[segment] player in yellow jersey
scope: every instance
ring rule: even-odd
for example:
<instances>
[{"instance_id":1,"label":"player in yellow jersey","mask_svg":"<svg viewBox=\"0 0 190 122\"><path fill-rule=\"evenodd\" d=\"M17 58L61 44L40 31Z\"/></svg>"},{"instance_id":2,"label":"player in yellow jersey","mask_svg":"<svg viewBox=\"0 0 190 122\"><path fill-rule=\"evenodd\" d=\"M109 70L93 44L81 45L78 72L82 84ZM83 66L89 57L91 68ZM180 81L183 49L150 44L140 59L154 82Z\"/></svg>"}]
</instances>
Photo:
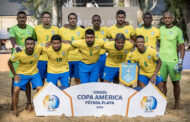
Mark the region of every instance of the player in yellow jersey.
<instances>
[{"instance_id":1,"label":"player in yellow jersey","mask_svg":"<svg viewBox=\"0 0 190 122\"><path fill-rule=\"evenodd\" d=\"M144 36L145 40L145 46L149 46L155 49L156 49L156 46L157 40L160 40L160 33L159 29L158 29L155 27L151 25L152 21L153 21L152 16L152 14L150 13L145 13L143 17L144 24L143 26L136 29L135 32L136 36L140 35Z\"/></svg>"},{"instance_id":2,"label":"player in yellow jersey","mask_svg":"<svg viewBox=\"0 0 190 122\"><path fill-rule=\"evenodd\" d=\"M102 27L100 26L101 22L101 17L98 15L93 15L92 18L92 23L93 27L89 27L85 30L92 28L90 29L93 29L95 33L95 38L104 39L106 39L108 35L107 36L108 32L108 28L106 27ZM101 82L103 82L103 77L102 79L104 70L106 58L106 51L105 49L101 49L100 52L99 64L100 68L99 77Z\"/></svg>"},{"instance_id":3,"label":"player in yellow jersey","mask_svg":"<svg viewBox=\"0 0 190 122\"><path fill-rule=\"evenodd\" d=\"M78 40L74 41L71 43L73 47L75 47L79 49L81 53L81 61L79 63L79 74L81 83L96 82L98 82L99 68L99 62L98 62L100 50L101 50L103 46L106 41L107 40L99 39L95 39L95 35L93 30L91 29L87 29L85 33L85 39L81 40Z\"/></svg>"},{"instance_id":4,"label":"player in yellow jersey","mask_svg":"<svg viewBox=\"0 0 190 122\"><path fill-rule=\"evenodd\" d=\"M35 46L35 42L33 38L32 37L28 37L25 41L25 47L22 51L15 54L11 57L8 63L9 66L11 71L13 72L14 78L14 85L13 102L13 107L14 113L17 117L18 115L17 107L19 100L19 95L20 89L26 90L26 84L31 81L33 89L36 88L38 92L39 91L43 85L42 82L41 78L39 72L38 74L37 64L42 48L37 46ZM16 71L15 73L15 71L12 63L16 61L19 61L19 65ZM32 107L31 105L30 103L30 107Z\"/></svg>"},{"instance_id":5,"label":"player in yellow jersey","mask_svg":"<svg viewBox=\"0 0 190 122\"><path fill-rule=\"evenodd\" d=\"M125 36L125 38L130 39L130 38L134 40L135 38L135 32L133 26L131 25L126 24L126 15L125 11L121 10L118 10L116 14L116 17L117 23L109 28L108 35L110 38L115 39L117 33L123 33Z\"/></svg>"},{"instance_id":6,"label":"player in yellow jersey","mask_svg":"<svg viewBox=\"0 0 190 122\"><path fill-rule=\"evenodd\" d=\"M119 65L122 63L124 63L127 56L131 49L133 48L134 44L131 42L127 40L126 39L124 35L125 34L119 33L116 35L115 41L111 41L105 44L104 45L104 50L105 48L108 53L108 55L107 57L104 71L104 75L103 76L104 82L113 82L115 78L117 82L118 84L119 82L118 83L119 79Z\"/></svg>"},{"instance_id":7,"label":"player in yellow jersey","mask_svg":"<svg viewBox=\"0 0 190 122\"><path fill-rule=\"evenodd\" d=\"M27 16L25 12L23 11L19 11L17 14L17 19L18 23L19 24L15 25L9 29L10 37L11 42L13 47L12 50L12 54L15 54L13 53L23 50L20 48L23 48L25 44L25 42L24 42L27 37L34 37L32 38L36 39L36 35L34 30L33 27L27 24L26 25ZM31 104L31 87L29 83L28 83L26 88L26 92L27 102L26 109L31 109L27 107L29 106L27 105ZM10 72L10 76L12 79L11 92L12 97L13 95L13 87L14 77L12 73L13 72ZM13 65L15 69L16 70L19 64L19 61L17 61L13 63ZM13 109L12 106L11 109Z\"/></svg>"},{"instance_id":8,"label":"player in yellow jersey","mask_svg":"<svg viewBox=\"0 0 190 122\"><path fill-rule=\"evenodd\" d=\"M47 54L48 59L47 76L47 82L51 82L55 85L57 85L58 80L60 80L62 86L64 87L68 87L69 85L70 76L69 69L68 58L68 54L70 50L73 47L69 44L66 44L62 43L61 38L59 35L53 35L51 39L51 46L49 48L45 48L43 49L43 53Z\"/></svg>"},{"instance_id":9,"label":"player in yellow jersey","mask_svg":"<svg viewBox=\"0 0 190 122\"><path fill-rule=\"evenodd\" d=\"M154 49L150 47L146 47L145 44L145 40L143 36L141 35L140 35L136 37L136 43L137 49L132 52L130 59L132 63L138 63L139 67L138 84L138 86L142 88L144 87L150 82L154 83L163 93L163 80L162 76L158 73L160 69L162 63L159 57L158 52Z\"/></svg>"},{"instance_id":10,"label":"player in yellow jersey","mask_svg":"<svg viewBox=\"0 0 190 122\"><path fill-rule=\"evenodd\" d=\"M58 27L51 25L51 13L50 13L46 11L44 13L43 11L41 18L42 16L42 25L38 25L35 27L35 31L37 36L37 44L41 44L42 46L46 44L46 43L50 41L51 37L56 34L58 34ZM41 77L43 81L44 82L47 77L47 55L45 54L43 55L41 55L38 62L38 66L37 66Z\"/></svg>"},{"instance_id":11,"label":"player in yellow jersey","mask_svg":"<svg viewBox=\"0 0 190 122\"><path fill-rule=\"evenodd\" d=\"M77 25L77 20L78 22L77 15L74 13L70 13L68 16L68 21L69 23L68 28L63 27L59 29L59 34L63 40L69 41L72 42L72 41L82 39L84 36L84 29L78 26ZM69 53L68 61L69 60L70 75L71 79L73 76L75 79L76 84L80 84L79 73L79 69L78 64L81 59L81 56L78 48L74 48L76 49L72 49Z\"/></svg>"}]
</instances>

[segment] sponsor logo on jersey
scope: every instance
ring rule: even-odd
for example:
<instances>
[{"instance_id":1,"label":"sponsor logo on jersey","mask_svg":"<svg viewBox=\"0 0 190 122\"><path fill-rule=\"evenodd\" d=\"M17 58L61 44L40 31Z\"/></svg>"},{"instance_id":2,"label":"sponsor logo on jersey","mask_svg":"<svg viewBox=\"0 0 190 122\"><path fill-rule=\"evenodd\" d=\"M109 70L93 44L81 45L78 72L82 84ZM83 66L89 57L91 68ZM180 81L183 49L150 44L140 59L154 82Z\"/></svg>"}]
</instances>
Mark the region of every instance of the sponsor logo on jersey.
<instances>
[{"instance_id":1,"label":"sponsor logo on jersey","mask_svg":"<svg viewBox=\"0 0 190 122\"><path fill-rule=\"evenodd\" d=\"M37 58L37 54L36 53L34 57Z\"/></svg>"},{"instance_id":2,"label":"sponsor logo on jersey","mask_svg":"<svg viewBox=\"0 0 190 122\"><path fill-rule=\"evenodd\" d=\"M77 32L77 36L80 36L80 32Z\"/></svg>"},{"instance_id":3,"label":"sponsor logo on jersey","mask_svg":"<svg viewBox=\"0 0 190 122\"><path fill-rule=\"evenodd\" d=\"M102 36L104 33L103 29L101 32Z\"/></svg>"}]
</instances>

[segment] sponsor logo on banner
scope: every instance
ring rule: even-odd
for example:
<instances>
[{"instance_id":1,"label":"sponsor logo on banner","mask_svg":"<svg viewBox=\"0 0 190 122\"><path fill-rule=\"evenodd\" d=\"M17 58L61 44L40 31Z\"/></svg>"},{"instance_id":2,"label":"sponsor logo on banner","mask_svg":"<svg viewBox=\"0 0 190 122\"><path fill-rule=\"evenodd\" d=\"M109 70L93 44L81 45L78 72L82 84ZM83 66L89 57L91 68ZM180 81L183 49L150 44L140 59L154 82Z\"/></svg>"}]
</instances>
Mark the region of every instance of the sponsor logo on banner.
<instances>
[{"instance_id":1,"label":"sponsor logo on banner","mask_svg":"<svg viewBox=\"0 0 190 122\"><path fill-rule=\"evenodd\" d=\"M59 98L55 95L46 95L44 99L43 98L43 103L44 107L48 110L46 111L55 111L59 106Z\"/></svg>"},{"instance_id":2,"label":"sponsor logo on banner","mask_svg":"<svg viewBox=\"0 0 190 122\"><path fill-rule=\"evenodd\" d=\"M145 111L146 112L153 112L157 107L157 101L155 97L151 96L144 96L142 100L141 101L141 106Z\"/></svg>"}]
</instances>

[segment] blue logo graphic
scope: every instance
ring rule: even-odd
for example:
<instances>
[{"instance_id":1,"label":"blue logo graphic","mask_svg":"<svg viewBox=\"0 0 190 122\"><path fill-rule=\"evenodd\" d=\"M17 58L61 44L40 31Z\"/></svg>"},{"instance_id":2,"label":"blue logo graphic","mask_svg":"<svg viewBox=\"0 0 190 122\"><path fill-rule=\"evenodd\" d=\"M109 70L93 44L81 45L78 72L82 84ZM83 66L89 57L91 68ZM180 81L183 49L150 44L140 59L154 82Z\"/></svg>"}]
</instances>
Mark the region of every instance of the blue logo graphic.
<instances>
[{"instance_id":1,"label":"blue logo graphic","mask_svg":"<svg viewBox=\"0 0 190 122\"><path fill-rule=\"evenodd\" d=\"M43 100L43 104L46 109L47 107L47 111L55 111L59 106L59 98L55 95L46 95L44 99Z\"/></svg>"},{"instance_id":2,"label":"blue logo graphic","mask_svg":"<svg viewBox=\"0 0 190 122\"><path fill-rule=\"evenodd\" d=\"M141 101L141 106L145 111L146 112L153 112L157 107L157 101L155 97L151 96L144 96L142 100Z\"/></svg>"}]
</instances>

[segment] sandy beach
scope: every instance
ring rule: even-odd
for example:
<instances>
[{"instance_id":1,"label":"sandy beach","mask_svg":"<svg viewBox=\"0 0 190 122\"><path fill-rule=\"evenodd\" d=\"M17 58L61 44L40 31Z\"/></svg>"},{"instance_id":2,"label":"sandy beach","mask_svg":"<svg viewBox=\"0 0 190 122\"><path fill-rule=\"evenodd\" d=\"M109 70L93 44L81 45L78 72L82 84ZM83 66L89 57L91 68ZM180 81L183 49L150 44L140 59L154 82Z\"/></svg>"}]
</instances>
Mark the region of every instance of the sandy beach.
<instances>
[{"instance_id":1,"label":"sandy beach","mask_svg":"<svg viewBox=\"0 0 190 122\"><path fill-rule=\"evenodd\" d=\"M54 116L44 117L37 117L35 116L35 112L30 112L26 111L24 105L25 107L26 99L25 94L22 90L20 93L20 99L18 107L20 112L18 117L16 117L12 115L12 111L10 110L11 106L11 88L10 90L11 84L11 79L9 76L8 72L0 72L0 122L13 122L11 121L18 122L23 122L21 121L28 122L33 122L33 121L37 122L41 122L45 121L47 122L58 121L63 122L61 121L68 122L119 122L129 121L134 122L153 122L151 121L157 122L161 121L162 122L175 122L190 121L190 94L189 96L190 88L190 71L183 71L182 76L182 80L180 81L181 87L181 97L180 102L181 100L181 105L179 110L173 110L174 103L173 92L173 88L172 84L169 79L168 82L168 91L167 98L168 102L166 112L167 113L163 116L159 116L152 118L137 117L135 118L129 118L121 116L114 116L108 117L110 116L94 117L67 117L63 115L58 117ZM32 94L36 94L36 91L33 91Z\"/></svg>"}]
</instances>

